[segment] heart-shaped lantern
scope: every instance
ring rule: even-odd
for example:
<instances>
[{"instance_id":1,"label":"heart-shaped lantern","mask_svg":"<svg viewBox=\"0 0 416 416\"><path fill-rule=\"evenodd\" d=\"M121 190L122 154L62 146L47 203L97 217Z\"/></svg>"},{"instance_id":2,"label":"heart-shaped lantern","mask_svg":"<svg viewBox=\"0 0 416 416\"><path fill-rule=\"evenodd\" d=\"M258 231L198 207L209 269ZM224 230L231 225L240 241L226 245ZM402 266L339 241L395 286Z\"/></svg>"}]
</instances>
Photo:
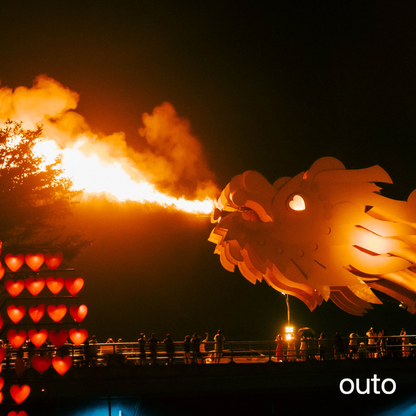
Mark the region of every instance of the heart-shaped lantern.
<instances>
[{"instance_id":1,"label":"heart-shaped lantern","mask_svg":"<svg viewBox=\"0 0 416 416\"><path fill-rule=\"evenodd\" d=\"M23 330L17 331L13 329L12 329L7 332L7 338L13 347L17 349L18 348L26 341L27 337L27 333Z\"/></svg>"},{"instance_id":2,"label":"heart-shaped lantern","mask_svg":"<svg viewBox=\"0 0 416 416\"><path fill-rule=\"evenodd\" d=\"M15 305L11 305L7 307L7 313L12 322L16 324L17 323L22 319L25 314L26 310L24 306L22 305L21 305L17 307Z\"/></svg>"},{"instance_id":3,"label":"heart-shaped lantern","mask_svg":"<svg viewBox=\"0 0 416 416\"><path fill-rule=\"evenodd\" d=\"M4 398L3 392L0 392L0 404L3 400L3 396ZM12 414L10 413L12 412L8 413L8 416Z\"/></svg>"},{"instance_id":4,"label":"heart-shaped lantern","mask_svg":"<svg viewBox=\"0 0 416 416\"><path fill-rule=\"evenodd\" d=\"M19 378L20 377L23 375L23 374L26 368L26 364L23 358L17 358L15 359L14 368Z\"/></svg>"},{"instance_id":5,"label":"heart-shaped lantern","mask_svg":"<svg viewBox=\"0 0 416 416\"><path fill-rule=\"evenodd\" d=\"M63 259L63 253L61 252L59 252L54 254L50 253L45 254L45 262L49 269L54 270L59 267Z\"/></svg>"},{"instance_id":6,"label":"heart-shaped lantern","mask_svg":"<svg viewBox=\"0 0 416 416\"><path fill-rule=\"evenodd\" d=\"M7 254L4 258L6 264L9 269L13 272L17 271L23 265L24 261L24 256L21 254L14 255L12 254Z\"/></svg>"},{"instance_id":7,"label":"heart-shaped lantern","mask_svg":"<svg viewBox=\"0 0 416 416\"><path fill-rule=\"evenodd\" d=\"M62 289L64 285L64 279L61 277L57 277L56 279L53 277L47 277L46 280L46 284L50 291L55 295L57 295Z\"/></svg>"},{"instance_id":8,"label":"heart-shaped lantern","mask_svg":"<svg viewBox=\"0 0 416 416\"><path fill-rule=\"evenodd\" d=\"M73 296L74 296L81 290L84 285L84 281L83 278L79 277L75 279L73 279L69 278L65 280L65 286L69 293Z\"/></svg>"},{"instance_id":9,"label":"heart-shaped lantern","mask_svg":"<svg viewBox=\"0 0 416 416\"><path fill-rule=\"evenodd\" d=\"M27 279L26 278L25 285L28 290L32 295L32 296L36 296L42 291L45 286L45 279L41 278L36 279L36 280L32 277L31 277Z\"/></svg>"},{"instance_id":10,"label":"heart-shaped lantern","mask_svg":"<svg viewBox=\"0 0 416 416\"><path fill-rule=\"evenodd\" d=\"M2 390L4 385L4 379L0 377L0 390Z\"/></svg>"},{"instance_id":11,"label":"heart-shaped lantern","mask_svg":"<svg viewBox=\"0 0 416 416\"><path fill-rule=\"evenodd\" d=\"M5 273L5 271L4 267L0 264L0 280L1 280Z\"/></svg>"},{"instance_id":12,"label":"heart-shaped lantern","mask_svg":"<svg viewBox=\"0 0 416 416\"><path fill-rule=\"evenodd\" d=\"M49 331L49 338L52 344L57 348L61 347L67 340L68 336L68 332L66 330L62 330L58 332L54 331L56 330L53 330Z\"/></svg>"},{"instance_id":13,"label":"heart-shaped lantern","mask_svg":"<svg viewBox=\"0 0 416 416\"><path fill-rule=\"evenodd\" d=\"M35 355L34 355L31 360L32 366L38 373L42 374L50 367L52 360L48 355L41 356Z\"/></svg>"},{"instance_id":14,"label":"heart-shaped lantern","mask_svg":"<svg viewBox=\"0 0 416 416\"><path fill-rule=\"evenodd\" d=\"M7 414L7 416L28 416L26 412L22 410L18 412L14 411L12 411Z\"/></svg>"},{"instance_id":15,"label":"heart-shaped lantern","mask_svg":"<svg viewBox=\"0 0 416 416\"><path fill-rule=\"evenodd\" d=\"M75 321L76 322L80 323L85 317L87 315L88 309L86 305L75 305L70 307L70 314Z\"/></svg>"},{"instance_id":16,"label":"heart-shaped lantern","mask_svg":"<svg viewBox=\"0 0 416 416\"><path fill-rule=\"evenodd\" d=\"M41 304L37 306L31 306L29 309L29 315L33 321L33 322L38 323L40 319L44 316L45 310L45 305L43 304Z\"/></svg>"},{"instance_id":17,"label":"heart-shaped lantern","mask_svg":"<svg viewBox=\"0 0 416 416\"><path fill-rule=\"evenodd\" d=\"M65 315L67 311L67 307L62 304L57 306L53 305L49 305L47 308L47 312L48 314L54 322L60 322L63 318Z\"/></svg>"},{"instance_id":18,"label":"heart-shaped lantern","mask_svg":"<svg viewBox=\"0 0 416 416\"><path fill-rule=\"evenodd\" d=\"M11 280L7 280L5 283L5 287L7 291L11 296L15 297L19 295L23 290L25 286L25 282L22 280L16 280L18 281Z\"/></svg>"},{"instance_id":19,"label":"heart-shaped lantern","mask_svg":"<svg viewBox=\"0 0 416 416\"><path fill-rule=\"evenodd\" d=\"M72 358L69 356L61 357L57 356L53 358L52 359L52 365L55 370L61 375L65 374L71 366L72 364Z\"/></svg>"},{"instance_id":20,"label":"heart-shaped lantern","mask_svg":"<svg viewBox=\"0 0 416 416\"><path fill-rule=\"evenodd\" d=\"M80 329L78 330L74 328L69 331L69 337L75 346L79 346L80 345L88 338L88 334L87 330L83 329Z\"/></svg>"},{"instance_id":21,"label":"heart-shaped lantern","mask_svg":"<svg viewBox=\"0 0 416 416\"><path fill-rule=\"evenodd\" d=\"M3 361L6 355L6 349L1 347L0 348L0 363ZM0 369L2 367L0 364Z\"/></svg>"},{"instance_id":22,"label":"heart-shaped lantern","mask_svg":"<svg viewBox=\"0 0 416 416\"><path fill-rule=\"evenodd\" d=\"M4 321L1 314L0 315L0 330L2 328Z\"/></svg>"},{"instance_id":23,"label":"heart-shaped lantern","mask_svg":"<svg viewBox=\"0 0 416 416\"><path fill-rule=\"evenodd\" d=\"M34 329L30 329L28 332L28 336L31 342L37 347L41 347L46 341L48 337L48 331L45 329L41 329L39 332Z\"/></svg>"},{"instance_id":24,"label":"heart-shaped lantern","mask_svg":"<svg viewBox=\"0 0 416 416\"><path fill-rule=\"evenodd\" d=\"M10 392L11 396L13 399L17 404L20 404L29 396L31 388L27 385L21 385L23 386L16 385L12 385L10 388Z\"/></svg>"},{"instance_id":25,"label":"heart-shaped lantern","mask_svg":"<svg viewBox=\"0 0 416 416\"><path fill-rule=\"evenodd\" d=\"M27 254L25 257L25 261L28 266L34 271L36 271L41 267L44 262L44 256L41 252L36 254Z\"/></svg>"}]
</instances>

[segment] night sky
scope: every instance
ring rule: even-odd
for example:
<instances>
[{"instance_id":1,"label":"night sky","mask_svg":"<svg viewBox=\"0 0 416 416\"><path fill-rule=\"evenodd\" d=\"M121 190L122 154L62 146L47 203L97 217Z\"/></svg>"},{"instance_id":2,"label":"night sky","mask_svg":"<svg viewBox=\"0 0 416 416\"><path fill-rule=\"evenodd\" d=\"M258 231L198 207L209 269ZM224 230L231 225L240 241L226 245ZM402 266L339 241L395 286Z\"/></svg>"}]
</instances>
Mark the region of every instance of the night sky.
<instances>
[{"instance_id":1,"label":"night sky","mask_svg":"<svg viewBox=\"0 0 416 416\"><path fill-rule=\"evenodd\" d=\"M0 8L0 86L31 86L36 75L46 74L81 95L77 111L84 116L93 129L108 134L123 130L131 147L139 148L143 145L138 134L142 114L165 102L170 102L181 117L188 119L203 148L207 162L221 189L236 175L250 169L259 171L271 182L282 176L292 176L309 168L316 159L325 156L337 157L348 168L363 168L379 164L390 174L394 184L385 188L386 195L404 200L416 186L416 124L415 79L416 50L415 9L399 3L353 2L280 2L239 1L121 1L116 2L26 1L3 2ZM73 264L87 282L79 297L90 309L84 325L103 342L109 337L133 341L143 332L163 338L168 331L176 341L188 334L210 332L210 339L221 328L227 340L274 339L286 322L285 298L265 284L251 285L238 271L231 273L224 270L213 251L215 246L207 241L212 226L209 219L146 205L116 204L102 200L79 204L72 220L74 227L81 227L94 242ZM330 336L339 328L345 337L356 328L361 336L371 327L397 334L405 326L409 333L416 333L416 318L398 307L398 302L381 295L385 303L361 318L352 317L328 302L311 313L299 300L291 298L291 314L296 327L309 326Z\"/></svg>"}]
</instances>

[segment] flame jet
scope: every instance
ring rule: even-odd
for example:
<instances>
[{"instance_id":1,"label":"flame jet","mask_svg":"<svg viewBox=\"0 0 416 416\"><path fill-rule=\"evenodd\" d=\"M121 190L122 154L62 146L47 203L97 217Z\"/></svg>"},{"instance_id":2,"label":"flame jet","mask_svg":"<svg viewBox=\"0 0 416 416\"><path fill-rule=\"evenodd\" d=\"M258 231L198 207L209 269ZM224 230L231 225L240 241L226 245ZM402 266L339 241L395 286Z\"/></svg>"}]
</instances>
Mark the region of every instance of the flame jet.
<instances>
[{"instance_id":1,"label":"flame jet","mask_svg":"<svg viewBox=\"0 0 416 416\"><path fill-rule=\"evenodd\" d=\"M292 178L283 177L270 184L259 172L249 171L234 177L222 192L212 219L216 224L208 240L216 244L215 253L219 255L224 268L233 272L236 265L244 277L253 283L264 280L276 290L299 298L312 310L324 300L331 299L338 307L351 314L360 316L374 305L382 303L371 289L385 293L406 305L409 312L416 313L416 191L412 192L407 201L397 201L382 196L376 183L392 183L388 174L379 166L356 170L347 170L339 160L329 157L325 157L316 161L309 170Z\"/></svg>"}]
</instances>

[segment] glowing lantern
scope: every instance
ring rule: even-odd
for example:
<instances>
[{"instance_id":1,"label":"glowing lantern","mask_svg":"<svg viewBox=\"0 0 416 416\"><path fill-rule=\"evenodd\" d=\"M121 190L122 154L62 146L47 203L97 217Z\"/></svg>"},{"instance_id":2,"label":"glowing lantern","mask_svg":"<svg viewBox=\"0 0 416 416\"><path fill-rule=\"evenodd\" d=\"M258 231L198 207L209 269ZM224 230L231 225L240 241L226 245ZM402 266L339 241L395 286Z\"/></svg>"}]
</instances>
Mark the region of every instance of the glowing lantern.
<instances>
[{"instance_id":1,"label":"glowing lantern","mask_svg":"<svg viewBox=\"0 0 416 416\"><path fill-rule=\"evenodd\" d=\"M85 317L87 315L88 309L86 305L75 305L70 307L70 314L75 321L76 322L81 322Z\"/></svg>"},{"instance_id":2,"label":"glowing lantern","mask_svg":"<svg viewBox=\"0 0 416 416\"><path fill-rule=\"evenodd\" d=\"M55 295L57 295L62 289L64 285L64 279L61 277L57 277L56 279L53 277L47 277L46 280L46 284L49 290Z\"/></svg>"},{"instance_id":3,"label":"glowing lantern","mask_svg":"<svg viewBox=\"0 0 416 416\"><path fill-rule=\"evenodd\" d=\"M75 346L79 346L80 345L86 340L88 336L88 332L84 329L80 329L78 330L74 328L69 331L69 337Z\"/></svg>"},{"instance_id":4,"label":"glowing lantern","mask_svg":"<svg viewBox=\"0 0 416 416\"><path fill-rule=\"evenodd\" d=\"M79 277L75 279L73 279L69 278L65 280L65 286L69 293L73 296L74 296L81 290L84 285L84 281L83 278Z\"/></svg>"},{"instance_id":5,"label":"glowing lantern","mask_svg":"<svg viewBox=\"0 0 416 416\"><path fill-rule=\"evenodd\" d=\"M23 330L17 331L13 329L12 329L7 332L7 338L13 347L17 349L18 348L26 341L27 337L27 333Z\"/></svg>"},{"instance_id":6,"label":"glowing lantern","mask_svg":"<svg viewBox=\"0 0 416 416\"><path fill-rule=\"evenodd\" d=\"M14 255L10 254L7 254L4 259L7 266L12 272L15 272L20 269L24 262L24 256L21 254Z\"/></svg>"},{"instance_id":7,"label":"glowing lantern","mask_svg":"<svg viewBox=\"0 0 416 416\"><path fill-rule=\"evenodd\" d=\"M4 385L4 379L0 377L0 390L2 390Z\"/></svg>"},{"instance_id":8,"label":"glowing lantern","mask_svg":"<svg viewBox=\"0 0 416 416\"><path fill-rule=\"evenodd\" d=\"M45 286L45 279L41 278L36 279L36 281L33 277L29 277L31 278L26 279L25 283L26 287L30 293L34 296L36 296L42 291Z\"/></svg>"},{"instance_id":9,"label":"glowing lantern","mask_svg":"<svg viewBox=\"0 0 416 416\"><path fill-rule=\"evenodd\" d=\"M44 262L44 256L41 252L36 254L27 254L25 257L25 261L28 266L34 271L36 271L41 267Z\"/></svg>"},{"instance_id":10,"label":"glowing lantern","mask_svg":"<svg viewBox=\"0 0 416 416\"><path fill-rule=\"evenodd\" d=\"M18 376L21 377L23 374L26 368L26 364L23 358L16 358L15 361L14 368Z\"/></svg>"},{"instance_id":11,"label":"glowing lantern","mask_svg":"<svg viewBox=\"0 0 416 416\"><path fill-rule=\"evenodd\" d=\"M25 282L22 280L12 281L14 280L7 280L5 283L5 287L7 291L11 296L15 297L19 295L23 290L25 286Z\"/></svg>"},{"instance_id":12,"label":"glowing lantern","mask_svg":"<svg viewBox=\"0 0 416 416\"><path fill-rule=\"evenodd\" d=\"M2 328L4 321L1 314L0 315L0 330Z\"/></svg>"},{"instance_id":13,"label":"glowing lantern","mask_svg":"<svg viewBox=\"0 0 416 416\"><path fill-rule=\"evenodd\" d=\"M52 365L55 370L61 375L65 374L71 366L72 364L72 359L70 356L60 357L57 356L52 359Z\"/></svg>"},{"instance_id":14,"label":"glowing lantern","mask_svg":"<svg viewBox=\"0 0 416 416\"><path fill-rule=\"evenodd\" d=\"M45 254L45 262L49 269L54 270L59 267L63 259L63 253L61 252L59 252L54 254L50 253Z\"/></svg>"},{"instance_id":15,"label":"glowing lantern","mask_svg":"<svg viewBox=\"0 0 416 416\"><path fill-rule=\"evenodd\" d=\"M29 309L29 315L33 321L33 322L38 323L40 319L44 316L45 310L45 305L43 304L41 304L37 306L31 306Z\"/></svg>"},{"instance_id":16,"label":"glowing lantern","mask_svg":"<svg viewBox=\"0 0 416 416\"><path fill-rule=\"evenodd\" d=\"M50 356L46 355L42 356L34 355L31 360L32 366L38 373L42 374L50 367L52 360Z\"/></svg>"},{"instance_id":17,"label":"glowing lantern","mask_svg":"<svg viewBox=\"0 0 416 416\"><path fill-rule=\"evenodd\" d=\"M34 329L30 329L28 332L28 336L31 342L37 347L41 347L46 341L48 337L48 331L45 329L41 329L39 332Z\"/></svg>"},{"instance_id":18,"label":"glowing lantern","mask_svg":"<svg viewBox=\"0 0 416 416\"><path fill-rule=\"evenodd\" d=\"M68 336L68 332L66 330L62 330L58 332L54 330L50 330L52 331L49 331L49 338L52 344L57 348L61 347L67 340Z\"/></svg>"},{"instance_id":19,"label":"glowing lantern","mask_svg":"<svg viewBox=\"0 0 416 416\"><path fill-rule=\"evenodd\" d=\"M6 355L6 349L1 347L0 348L0 364L3 361Z\"/></svg>"},{"instance_id":20,"label":"glowing lantern","mask_svg":"<svg viewBox=\"0 0 416 416\"><path fill-rule=\"evenodd\" d=\"M31 390L29 386L27 385L21 385L23 386L16 385L12 385L10 388L10 392L11 396L13 399L17 404L21 404L29 395Z\"/></svg>"},{"instance_id":21,"label":"glowing lantern","mask_svg":"<svg viewBox=\"0 0 416 416\"><path fill-rule=\"evenodd\" d=\"M295 211L304 211L306 207L305 206L305 202L303 198L299 195L295 195L291 197L289 201L289 208Z\"/></svg>"},{"instance_id":22,"label":"glowing lantern","mask_svg":"<svg viewBox=\"0 0 416 416\"><path fill-rule=\"evenodd\" d=\"M14 411L12 411L7 414L7 416L28 416L26 412L22 410L18 412Z\"/></svg>"},{"instance_id":23,"label":"glowing lantern","mask_svg":"<svg viewBox=\"0 0 416 416\"><path fill-rule=\"evenodd\" d=\"M3 400L3 396L4 398L3 392L0 392L0 404ZM7 414L10 415L11 415L11 411L10 413Z\"/></svg>"},{"instance_id":24,"label":"glowing lantern","mask_svg":"<svg viewBox=\"0 0 416 416\"><path fill-rule=\"evenodd\" d=\"M53 305L49 305L47 308L47 312L48 314L54 322L60 322L63 318L65 315L67 311L67 307L62 304L57 306Z\"/></svg>"},{"instance_id":25,"label":"glowing lantern","mask_svg":"<svg viewBox=\"0 0 416 416\"><path fill-rule=\"evenodd\" d=\"M0 280L2 279L5 273L5 270L3 266L1 264L0 267Z\"/></svg>"},{"instance_id":26,"label":"glowing lantern","mask_svg":"<svg viewBox=\"0 0 416 416\"><path fill-rule=\"evenodd\" d=\"M12 322L16 324L17 323L22 319L25 314L26 310L24 306L23 305L16 307L15 305L11 305L7 307L7 313Z\"/></svg>"}]
</instances>

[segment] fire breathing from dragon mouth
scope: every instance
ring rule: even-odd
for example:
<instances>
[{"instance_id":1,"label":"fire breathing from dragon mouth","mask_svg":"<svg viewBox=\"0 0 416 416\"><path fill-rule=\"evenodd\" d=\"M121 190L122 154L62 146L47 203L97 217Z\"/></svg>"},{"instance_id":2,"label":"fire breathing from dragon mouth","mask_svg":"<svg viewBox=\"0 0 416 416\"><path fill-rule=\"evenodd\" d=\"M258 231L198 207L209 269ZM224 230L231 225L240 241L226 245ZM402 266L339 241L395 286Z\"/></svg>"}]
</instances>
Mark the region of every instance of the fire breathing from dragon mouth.
<instances>
[{"instance_id":1,"label":"fire breathing from dragon mouth","mask_svg":"<svg viewBox=\"0 0 416 416\"><path fill-rule=\"evenodd\" d=\"M342 309L352 314L360 315L372 308L371 303L382 303L371 289L385 293L403 303L411 313L416 313L416 190L411 194L407 201L395 201L379 195L380 188L374 182L391 183L391 179L385 171L378 166L359 170L347 170L341 162L333 158L322 158L315 162L309 170L292 178L280 178L271 185L260 173L249 171L234 177L222 192L211 220L216 223L209 240L216 245L215 253L220 255L221 264L229 271L234 271L236 265L246 279L253 283L264 280L275 289L299 298L312 310L324 300L330 299Z\"/></svg>"},{"instance_id":2,"label":"fire breathing from dragon mouth","mask_svg":"<svg viewBox=\"0 0 416 416\"><path fill-rule=\"evenodd\" d=\"M64 176L72 180L74 190L84 190L84 197L93 194L104 194L111 199L122 201L130 200L145 203L157 204L199 215L210 215L214 207L215 198L219 193L213 173L209 170L203 154L202 147L197 138L191 134L189 121L179 118L171 104L165 103L154 109L152 114L145 113L142 118L142 126L139 130L139 136L147 142L147 148L139 153L127 145L124 133L115 133L110 136L100 136L93 133L83 117L75 111L79 97L78 94L64 87L56 81L45 76L40 76L35 79L33 88L19 87L14 90L6 87L0 88L0 124L9 119L22 122L25 129L32 129L39 125L43 126L44 139L35 145L34 152L45 158L45 164L53 163L56 157L61 157L61 168Z\"/></svg>"}]
</instances>

